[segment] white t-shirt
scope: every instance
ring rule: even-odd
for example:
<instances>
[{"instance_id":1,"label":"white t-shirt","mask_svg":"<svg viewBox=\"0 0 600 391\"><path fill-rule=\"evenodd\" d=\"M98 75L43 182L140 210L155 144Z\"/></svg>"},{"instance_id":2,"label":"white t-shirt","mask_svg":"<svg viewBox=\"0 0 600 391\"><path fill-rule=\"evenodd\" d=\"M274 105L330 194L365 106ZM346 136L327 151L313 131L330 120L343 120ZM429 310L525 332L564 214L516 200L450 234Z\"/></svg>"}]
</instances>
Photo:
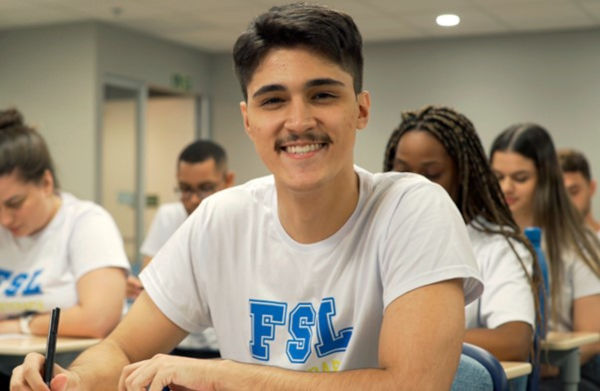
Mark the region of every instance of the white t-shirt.
<instances>
[{"instance_id":1,"label":"white t-shirt","mask_svg":"<svg viewBox=\"0 0 600 391\"><path fill-rule=\"evenodd\" d=\"M572 316L573 306L573 301L580 298L593 295L600 294L600 280L592 270L574 253L570 253L563 257L564 266L563 271L564 271L561 300L557 322L552 321L552 318L549 316L550 323L548 328L553 331L573 331L573 320ZM547 307L551 309L551 298ZM549 261L547 266L550 268ZM549 269L549 277L551 275Z\"/></svg>"},{"instance_id":2,"label":"white t-shirt","mask_svg":"<svg viewBox=\"0 0 600 391\"><path fill-rule=\"evenodd\" d=\"M466 325L467 329L476 328L485 328L492 329L510 321L522 321L531 325L535 330L535 307L533 294L526 274L518 259L503 235L486 233L475 229L472 222L467 228L485 288L480 298L466 307ZM532 255L523 244L511 239L511 242L521 258L530 276L532 272Z\"/></svg>"},{"instance_id":3,"label":"white t-shirt","mask_svg":"<svg viewBox=\"0 0 600 391\"><path fill-rule=\"evenodd\" d=\"M417 175L406 173L371 174L357 167L360 184L359 200L353 214L335 234L317 243L301 244L292 239L283 228L277 214L277 200L273 178L265 177L220 192L205 200L159 252L141 275L146 291L164 314L185 330L197 332L210 325L215 326L222 357L242 362L257 363L297 370L328 371L378 367L379 336L384 310L395 299L416 288L449 279L462 278L466 302L471 302L481 294L482 286L462 217L444 189Z\"/></svg>"},{"instance_id":4,"label":"white t-shirt","mask_svg":"<svg viewBox=\"0 0 600 391\"><path fill-rule=\"evenodd\" d=\"M168 203L160 206L153 220L149 230L140 249L141 253L146 256L153 257L166 242L171 235L178 229L188 216L187 212L181 202L176 202L174 203Z\"/></svg>"},{"instance_id":5,"label":"white t-shirt","mask_svg":"<svg viewBox=\"0 0 600 391\"><path fill-rule=\"evenodd\" d=\"M74 306L78 301L76 284L80 277L93 270L106 267L117 267L129 270L129 264L124 251L122 238L112 218L103 208L89 201L82 201L67 193L60 193L62 203L56 214L45 228L31 236L15 238L5 227L0 227L0 318L18 315L27 311L46 312L55 307L68 308Z\"/></svg>"},{"instance_id":6,"label":"white t-shirt","mask_svg":"<svg viewBox=\"0 0 600 391\"><path fill-rule=\"evenodd\" d=\"M188 216L187 211L180 201L175 203L168 203L160 206L153 220L147 235L141 247L140 251L144 256L154 257L156 254L174 232L178 229ZM213 328L206 328L203 332L190 334L178 345L179 348L188 349L205 349L218 350L218 344L215 332Z\"/></svg>"}]
</instances>

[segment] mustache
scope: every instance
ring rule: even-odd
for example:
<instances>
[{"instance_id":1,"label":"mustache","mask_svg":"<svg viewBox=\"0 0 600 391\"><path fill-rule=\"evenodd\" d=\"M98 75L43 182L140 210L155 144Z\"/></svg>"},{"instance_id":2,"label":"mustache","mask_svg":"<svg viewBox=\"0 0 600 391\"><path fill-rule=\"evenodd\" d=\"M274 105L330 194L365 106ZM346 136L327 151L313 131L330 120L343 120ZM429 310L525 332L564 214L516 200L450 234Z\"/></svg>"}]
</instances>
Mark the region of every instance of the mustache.
<instances>
[{"instance_id":1,"label":"mustache","mask_svg":"<svg viewBox=\"0 0 600 391\"><path fill-rule=\"evenodd\" d=\"M327 134L313 131L309 130L300 134L290 134L280 138L276 139L275 144L275 150L281 150L285 144L294 142L303 141L311 143L329 144L333 143L333 140Z\"/></svg>"}]
</instances>

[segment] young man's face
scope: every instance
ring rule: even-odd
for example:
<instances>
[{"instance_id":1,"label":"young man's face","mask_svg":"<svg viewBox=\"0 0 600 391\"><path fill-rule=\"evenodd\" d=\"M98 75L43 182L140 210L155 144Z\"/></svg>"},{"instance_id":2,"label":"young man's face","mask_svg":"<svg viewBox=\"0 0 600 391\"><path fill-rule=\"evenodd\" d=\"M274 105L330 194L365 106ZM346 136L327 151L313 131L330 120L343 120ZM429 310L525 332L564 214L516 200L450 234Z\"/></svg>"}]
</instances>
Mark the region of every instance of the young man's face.
<instances>
[{"instance_id":1,"label":"young man's face","mask_svg":"<svg viewBox=\"0 0 600 391\"><path fill-rule=\"evenodd\" d=\"M370 103L367 91L356 95L353 88L353 77L336 64L321 56L302 48L271 49L257 68L247 86L248 100L240 104L246 130L262 160L274 175L277 183L295 191L308 191L336 180L353 171L353 151L356 129L362 129L367 125Z\"/></svg>"},{"instance_id":2,"label":"young man's face","mask_svg":"<svg viewBox=\"0 0 600 391\"><path fill-rule=\"evenodd\" d=\"M594 180L590 182L579 172L563 172L564 183L572 202L584 217L591 211L591 200L594 193L596 184Z\"/></svg>"},{"instance_id":3,"label":"young man's face","mask_svg":"<svg viewBox=\"0 0 600 391\"><path fill-rule=\"evenodd\" d=\"M217 167L214 159L210 158L202 162L194 163L190 163L182 161L178 162L177 176L178 186L181 196L181 200L188 214L192 213L205 197L231 186L233 182L233 174L228 172L227 173Z\"/></svg>"}]
</instances>

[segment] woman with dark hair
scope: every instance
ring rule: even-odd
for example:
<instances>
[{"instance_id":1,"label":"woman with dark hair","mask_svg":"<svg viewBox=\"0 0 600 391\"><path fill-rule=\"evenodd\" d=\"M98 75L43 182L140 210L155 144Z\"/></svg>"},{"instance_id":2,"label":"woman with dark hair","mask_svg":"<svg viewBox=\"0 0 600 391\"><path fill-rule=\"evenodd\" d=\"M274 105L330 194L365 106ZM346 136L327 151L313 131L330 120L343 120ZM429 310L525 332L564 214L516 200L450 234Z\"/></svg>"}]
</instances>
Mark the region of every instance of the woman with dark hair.
<instances>
[{"instance_id":1,"label":"woman with dark hair","mask_svg":"<svg viewBox=\"0 0 600 391\"><path fill-rule=\"evenodd\" d=\"M125 293L125 280L129 265L124 252L122 240L112 219L104 209L90 202L79 200L70 194L59 191L53 163L45 142L39 133L24 123L20 113L13 109L0 112L0 333L14 333L46 335L50 319L49 310L61 306L62 312L58 332L60 336L104 337L114 328L120 319Z\"/></svg>"},{"instance_id":2,"label":"woman with dark hair","mask_svg":"<svg viewBox=\"0 0 600 391\"><path fill-rule=\"evenodd\" d=\"M600 331L600 243L594 233L586 227L582 218L571 202L565 188L555 148L550 135L544 128L536 124L527 123L514 125L502 132L493 142L490 154L491 166L499 181L507 203L515 220L521 229L531 226L541 227L543 234L543 245L549 265L550 285L550 330L563 331ZM599 364L600 343L586 346L581 347L581 363L590 362L590 366ZM600 373L596 372L596 384L600 385ZM584 367L583 378L586 372Z\"/></svg>"},{"instance_id":3,"label":"woman with dark hair","mask_svg":"<svg viewBox=\"0 0 600 391\"><path fill-rule=\"evenodd\" d=\"M402 113L402 122L390 137L385 154L384 171L416 172L443 186L459 208L467 227L485 287L482 297L466 307L466 332L465 341L483 347L501 360L512 360L525 361L532 352L533 331L535 326L538 288L540 283L540 274L537 268L532 268L535 253L511 216L497 181L488 164L483 148L472 123L463 115L447 107L428 106L420 110Z\"/></svg>"}]
</instances>

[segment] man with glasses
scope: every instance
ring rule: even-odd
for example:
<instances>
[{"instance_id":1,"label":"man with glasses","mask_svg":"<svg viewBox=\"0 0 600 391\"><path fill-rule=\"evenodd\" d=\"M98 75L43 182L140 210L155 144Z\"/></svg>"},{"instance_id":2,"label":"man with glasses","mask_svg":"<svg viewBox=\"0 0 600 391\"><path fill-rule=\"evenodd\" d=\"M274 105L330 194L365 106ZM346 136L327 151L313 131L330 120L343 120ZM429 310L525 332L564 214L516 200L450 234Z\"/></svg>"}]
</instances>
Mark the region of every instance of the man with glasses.
<instances>
[{"instance_id":1,"label":"man with glasses","mask_svg":"<svg viewBox=\"0 0 600 391\"><path fill-rule=\"evenodd\" d=\"M169 238L205 198L218 191L230 187L234 181L234 173L228 170L226 152L221 146L211 141L203 140L198 140L185 147L180 154L177 161L177 187L173 190L180 196L180 201L161 205L157 212L139 252L144 255L142 268L146 267L154 256ZM198 357L207 357L218 356L218 348L214 329L210 328L199 334L191 334L179 344L173 353L179 355ZM135 299L144 287L136 276L130 275L127 286L127 297Z\"/></svg>"}]
</instances>

